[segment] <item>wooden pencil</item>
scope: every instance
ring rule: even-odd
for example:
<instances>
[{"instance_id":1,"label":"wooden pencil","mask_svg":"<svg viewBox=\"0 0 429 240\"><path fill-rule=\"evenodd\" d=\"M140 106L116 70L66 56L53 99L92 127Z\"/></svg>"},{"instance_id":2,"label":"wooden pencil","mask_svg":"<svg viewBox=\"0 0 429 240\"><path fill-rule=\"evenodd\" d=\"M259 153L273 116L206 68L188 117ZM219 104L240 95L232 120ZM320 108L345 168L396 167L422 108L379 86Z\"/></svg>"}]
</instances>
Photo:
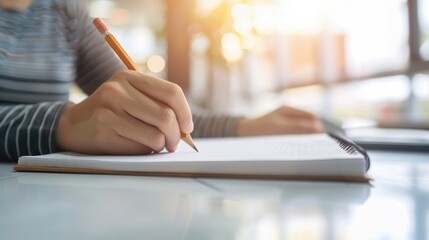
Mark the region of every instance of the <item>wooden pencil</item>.
<instances>
[{"instance_id":1,"label":"wooden pencil","mask_svg":"<svg viewBox=\"0 0 429 240\"><path fill-rule=\"evenodd\" d=\"M140 68L138 66L129 56L116 39L112 33L111 34L108 28L100 18L95 18L93 21L94 26L96 27L98 31L102 34L104 38L110 46L129 70L133 70L138 72L142 72ZM181 139L194 149L194 150L198 152L198 150L193 142L193 141L190 135L181 132Z\"/></svg>"}]
</instances>

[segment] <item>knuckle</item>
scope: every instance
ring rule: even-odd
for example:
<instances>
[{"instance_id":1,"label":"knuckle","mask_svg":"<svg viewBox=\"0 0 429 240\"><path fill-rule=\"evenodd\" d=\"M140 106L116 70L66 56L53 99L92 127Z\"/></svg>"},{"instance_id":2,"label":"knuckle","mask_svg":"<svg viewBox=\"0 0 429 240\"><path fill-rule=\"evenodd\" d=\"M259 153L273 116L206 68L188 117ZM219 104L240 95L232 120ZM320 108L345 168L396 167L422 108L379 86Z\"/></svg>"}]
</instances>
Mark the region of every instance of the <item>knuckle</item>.
<instances>
[{"instance_id":1,"label":"knuckle","mask_svg":"<svg viewBox=\"0 0 429 240\"><path fill-rule=\"evenodd\" d=\"M129 74L130 71L126 69L121 69L117 71L113 74L113 75L111 79L114 80L120 80L125 78L127 74Z\"/></svg>"},{"instance_id":2,"label":"knuckle","mask_svg":"<svg viewBox=\"0 0 429 240\"><path fill-rule=\"evenodd\" d=\"M108 82L104 84L100 87L100 92L102 100L103 99L110 99L113 97L117 97L115 96L119 94L118 87L119 87L117 82Z\"/></svg>"},{"instance_id":3,"label":"knuckle","mask_svg":"<svg viewBox=\"0 0 429 240\"><path fill-rule=\"evenodd\" d=\"M173 110L169 108L163 108L160 113L160 119L161 124L167 124L167 125L172 123L175 119L176 118L175 114Z\"/></svg>"},{"instance_id":4,"label":"knuckle","mask_svg":"<svg viewBox=\"0 0 429 240\"><path fill-rule=\"evenodd\" d=\"M172 96L174 98L184 96L183 90L182 90L180 86L174 83L169 83L167 86L167 91L168 95Z\"/></svg>"},{"instance_id":5,"label":"knuckle","mask_svg":"<svg viewBox=\"0 0 429 240\"><path fill-rule=\"evenodd\" d=\"M94 110L94 118L96 122L96 123L100 123L104 122L108 119L112 118L113 113L108 109L104 108L98 108ZM97 124L97 127L99 127L102 125Z\"/></svg>"},{"instance_id":6,"label":"knuckle","mask_svg":"<svg viewBox=\"0 0 429 240\"><path fill-rule=\"evenodd\" d=\"M117 82L107 82L100 87L100 90L98 94L99 99L102 104L111 105L115 105L120 104L123 100L125 96L121 83Z\"/></svg>"}]
</instances>

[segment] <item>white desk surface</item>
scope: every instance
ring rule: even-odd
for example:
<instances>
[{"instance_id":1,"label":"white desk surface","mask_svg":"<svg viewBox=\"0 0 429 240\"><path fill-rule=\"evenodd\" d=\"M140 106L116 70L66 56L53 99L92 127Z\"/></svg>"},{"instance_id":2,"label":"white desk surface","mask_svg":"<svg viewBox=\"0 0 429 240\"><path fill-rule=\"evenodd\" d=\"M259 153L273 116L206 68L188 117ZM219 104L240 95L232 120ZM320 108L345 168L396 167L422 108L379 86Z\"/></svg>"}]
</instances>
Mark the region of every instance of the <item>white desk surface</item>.
<instances>
[{"instance_id":1,"label":"white desk surface","mask_svg":"<svg viewBox=\"0 0 429 240\"><path fill-rule=\"evenodd\" d=\"M365 184L322 182L271 181L177 178L39 173L17 173L12 170L13 164L0 163L0 239L154 239L221 240L225 239L244 240L325 239L429 239L429 153L371 151L372 163L370 174L374 179L372 186Z\"/></svg>"}]
</instances>

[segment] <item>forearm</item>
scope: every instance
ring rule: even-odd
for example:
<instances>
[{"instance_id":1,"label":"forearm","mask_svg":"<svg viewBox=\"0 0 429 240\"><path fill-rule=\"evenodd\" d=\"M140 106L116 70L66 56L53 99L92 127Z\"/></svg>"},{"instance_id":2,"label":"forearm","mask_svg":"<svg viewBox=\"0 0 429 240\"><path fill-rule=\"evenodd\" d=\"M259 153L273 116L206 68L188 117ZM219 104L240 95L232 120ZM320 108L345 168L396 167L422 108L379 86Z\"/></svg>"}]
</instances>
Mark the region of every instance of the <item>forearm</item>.
<instances>
[{"instance_id":1,"label":"forearm","mask_svg":"<svg viewBox=\"0 0 429 240\"><path fill-rule=\"evenodd\" d=\"M0 107L0 161L16 161L20 156L27 155L37 155L55 152L59 150L56 144L55 134L60 116L67 102L45 102L41 103L28 105L17 105Z\"/></svg>"},{"instance_id":2,"label":"forearm","mask_svg":"<svg viewBox=\"0 0 429 240\"><path fill-rule=\"evenodd\" d=\"M218 114L209 112L209 111L194 107L193 111L194 131L192 132L192 136L197 138L210 137L230 137L237 136L237 132L238 122L243 118L224 114Z\"/></svg>"}]
</instances>

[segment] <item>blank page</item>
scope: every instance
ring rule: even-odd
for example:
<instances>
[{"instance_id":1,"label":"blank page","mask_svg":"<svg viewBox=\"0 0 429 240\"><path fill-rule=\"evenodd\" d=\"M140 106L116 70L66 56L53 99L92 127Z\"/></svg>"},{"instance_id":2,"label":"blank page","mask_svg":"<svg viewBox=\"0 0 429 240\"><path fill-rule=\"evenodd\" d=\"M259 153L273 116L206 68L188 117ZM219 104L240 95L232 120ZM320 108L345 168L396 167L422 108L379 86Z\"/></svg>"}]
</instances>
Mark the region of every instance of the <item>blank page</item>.
<instances>
[{"instance_id":1,"label":"blank page","mask_svg":"<svg viewBox=\"0 0 429 240\"><path fill-rule=\"evenodd\" d=\"M20 158L19 164L26 164L25 159L34 158L44 159L48 161L51 159L57 161L62 159L66 160L81 161L90 160L94 161L115 162L190 162L213 161L265 161L269 160L274 161L294 161L317 160L354 159L362 159L361 155L352 155L345 152L332 138L325 134L315 134L313 135L298 135L278 136L235 138L195 139L195 143L200 152L196 152L191 148L181 141L178 148L177 152L173 153L161 152L163 153L138 156L106 156L84 155L73 153L58 153L39 156L24 157ZM35 164L32 160L30 164Z\"/></svg>"},{"instance_id":2,"label":"blank page","mask_svg":"<svg viewBox=\"0 0 429 240\"><path fill-rule=\"evenodd\" d=\"M39 156L24 156L19 159L19 166L50 168L52 172L62 168L73 169L78 173L82 169L87 169L115 171L127 171L145 173L170 173L178 174L182 173L188 176L206 176L213 173L217 176L247 175L256 176L334 176L341 179L345 176L363 178L365 171L365 160L361 154L348 154L340 147L334 139L324 134L317 135L297 135L237 138L196 139L195 143L200 151L198 153L181 141L177 152L173 153L162 152L162 153L139 156L105 156L85 155L73 153L58 153Z\"/></svg>"}]
</instances>

